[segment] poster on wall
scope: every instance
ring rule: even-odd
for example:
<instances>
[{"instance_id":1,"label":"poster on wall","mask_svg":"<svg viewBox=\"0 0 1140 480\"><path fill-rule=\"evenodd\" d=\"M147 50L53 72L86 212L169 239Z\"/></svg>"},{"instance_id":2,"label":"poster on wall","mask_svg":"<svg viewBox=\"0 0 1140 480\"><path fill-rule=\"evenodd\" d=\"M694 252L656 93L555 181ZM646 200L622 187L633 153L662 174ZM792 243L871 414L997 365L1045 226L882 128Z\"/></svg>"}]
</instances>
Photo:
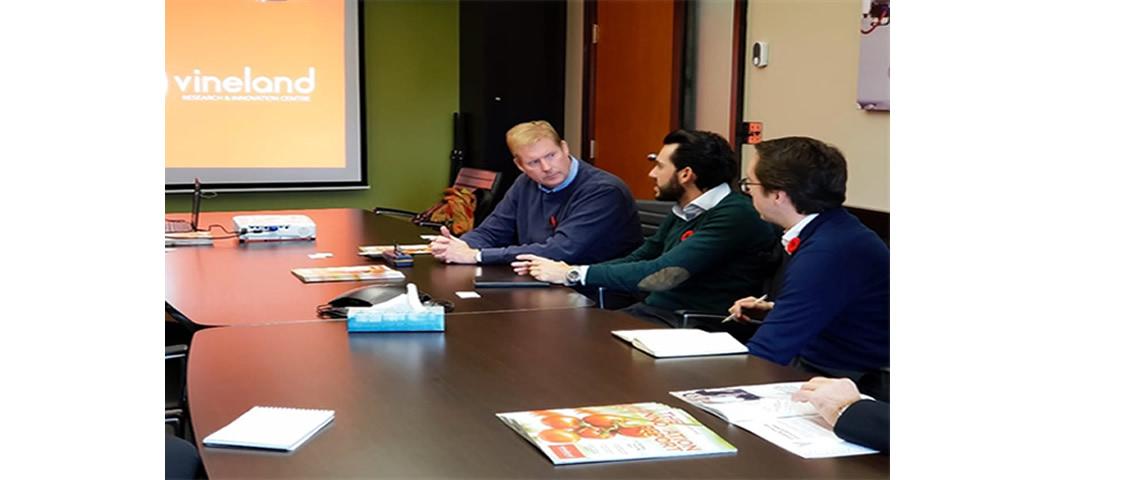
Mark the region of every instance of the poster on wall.
<instances>
[{"instance_id":1,"label":"poster on wall","mask_svg":"<svg viewBox=\"0 0 1140 480\"><path fill-rule=\"evenodd\" d=\"M857 91L857 103L861 109L876 111L890 111L890 42L889 29L890 21L889 8L890 0L863 0L863 11L861 29L859 68Z\"/></svg>"}]
</instances>

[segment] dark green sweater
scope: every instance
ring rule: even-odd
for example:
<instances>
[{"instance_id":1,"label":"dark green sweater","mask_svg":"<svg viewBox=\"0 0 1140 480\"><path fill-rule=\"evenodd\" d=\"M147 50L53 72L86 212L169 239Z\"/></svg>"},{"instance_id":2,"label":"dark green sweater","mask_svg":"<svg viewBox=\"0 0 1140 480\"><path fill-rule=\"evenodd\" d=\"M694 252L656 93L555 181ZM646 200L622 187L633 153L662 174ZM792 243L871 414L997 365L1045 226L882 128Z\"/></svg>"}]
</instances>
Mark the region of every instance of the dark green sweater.
<instances>
[{"instance_id":1,"label":"dark green sweater","mask_svg":"<svg viewBox=\"0 0 1140 480\"><path fill-rule=\"evenodd\" d=\"M761 281L761 253L769 251L777 240L777 229L760 218L747 196L733 192L714 207L687 223L670 213L654 235L628 256L588 267L585 285L600 286L625 292L644 291L651 292L644 302L649 305L672 310L689 309L712 312L725 312L738 299L755 294Z\"/></svg>"}]
</instances>

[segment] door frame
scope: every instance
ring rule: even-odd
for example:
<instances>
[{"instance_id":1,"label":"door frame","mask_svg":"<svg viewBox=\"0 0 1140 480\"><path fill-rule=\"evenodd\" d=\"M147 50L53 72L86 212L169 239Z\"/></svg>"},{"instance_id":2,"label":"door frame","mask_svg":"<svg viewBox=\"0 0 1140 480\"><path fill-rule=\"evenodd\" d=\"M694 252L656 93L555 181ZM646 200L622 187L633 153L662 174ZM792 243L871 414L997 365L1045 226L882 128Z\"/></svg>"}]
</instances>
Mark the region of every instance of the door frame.
<instances>
[{"instance_id":1,"label":"door frame","mask_svg":"<svg viewBox=\"0 0 1140 480\"><path fill-rule=\"evenodd\" d=\"M745 65L744 54L747 50L747 17L748 0L734 0L733 25L732 41L733 45L732 68L732 79L730 109L729 140L734 149L746 142L747 133L742 128L745 121L743 117L744 111Z\"/></svg>"},{"instance_id":2,"label":"door frame","mask_svg":"<svg viewBox=\"0 0 1140 480\"><path fill-rule=\"evenodd\" d=\"M593 108L595 97L596 61L597 56L593 39L593 26L597 21L597 0L585 0L584 4L583 27L583 73L581 119L581 143L579 151L584 159L591 164L595 162L590 144L594 136Z\"/></svg>"}]
</instances>

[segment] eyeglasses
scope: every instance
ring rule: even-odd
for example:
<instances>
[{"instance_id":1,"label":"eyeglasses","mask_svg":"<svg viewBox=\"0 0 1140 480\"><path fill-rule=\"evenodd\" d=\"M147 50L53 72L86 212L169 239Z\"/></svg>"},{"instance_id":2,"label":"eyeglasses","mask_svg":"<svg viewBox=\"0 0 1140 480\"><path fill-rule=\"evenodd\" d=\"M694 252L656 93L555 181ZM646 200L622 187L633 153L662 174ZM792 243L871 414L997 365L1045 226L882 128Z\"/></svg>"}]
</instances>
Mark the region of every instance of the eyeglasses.
<instances>
[{"instance_id":1,"label":"eyeglasses","mask_svg":"<svg viewBox=\"0 0 1140 480\"><path fill-rule=\"evenodd\" d=\"M750 190L749 186L753 185L757 186L761 186L762 184L758 182L751 182L746 178L741 178L738 183L738 186L742 194L750 194Z\"/></svg>"}]
</instances>

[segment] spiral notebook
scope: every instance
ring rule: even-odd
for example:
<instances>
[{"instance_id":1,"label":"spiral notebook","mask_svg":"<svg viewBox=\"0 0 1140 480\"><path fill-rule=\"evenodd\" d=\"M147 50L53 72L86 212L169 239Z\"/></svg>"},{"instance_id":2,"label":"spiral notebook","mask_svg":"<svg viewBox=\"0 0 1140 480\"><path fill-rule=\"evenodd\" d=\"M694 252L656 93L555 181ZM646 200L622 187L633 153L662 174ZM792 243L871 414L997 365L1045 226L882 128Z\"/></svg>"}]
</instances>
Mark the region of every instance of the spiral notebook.
<instances>
[{"instance_id":1,"label":"spiral notebook","mask_svg":"<svg viewBox=\"0 0 1140 480\"><path fill-rule=\"evenodd\" d=\"M287 408L255 406L235 420L204 439L202 444L212 447L240 447L292 451L304 443L334 419L334 411L330 410Z\"/></svg>"}]
</instances>

